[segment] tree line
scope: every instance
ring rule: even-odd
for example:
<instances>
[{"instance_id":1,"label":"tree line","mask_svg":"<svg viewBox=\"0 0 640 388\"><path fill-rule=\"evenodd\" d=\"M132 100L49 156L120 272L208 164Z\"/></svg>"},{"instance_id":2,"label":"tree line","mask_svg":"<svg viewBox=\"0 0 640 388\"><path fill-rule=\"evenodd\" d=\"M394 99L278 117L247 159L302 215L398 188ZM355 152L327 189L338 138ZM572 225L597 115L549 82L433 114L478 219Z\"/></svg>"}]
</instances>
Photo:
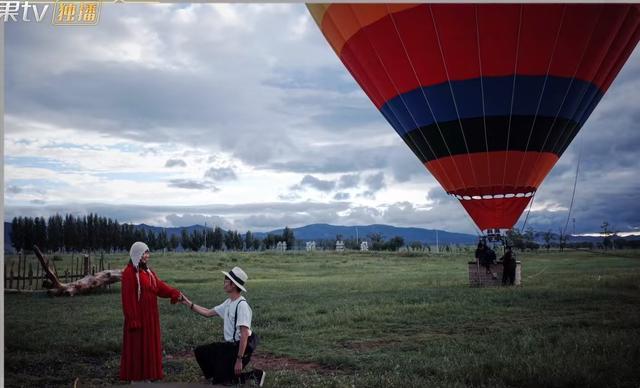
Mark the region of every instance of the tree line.
<instances>
[{"instance_id":1,"label":"tree line","mask_svg":"<svg viewBox=\"0 0 640 388\"><path fill-rule=\"evenodd\" d=\"M76 216L69 214L62 216L58 214L48 217L14 217L11 222L11 230L10 235L12 246L18 251L31 250L34 244L44 251L57 252L103 251L108 252L127 251L134 242L143 240L153 251L166 249L173 252L180 247L185 250L198 251L202 249L217 251L222 250L257 250L272 249L281 241L286 241L288 249L295 247L295 237L291 228L285 227L281 235L268 234L264 239L256 238L250 230L241 235L238 231L224 230L220 227L201 229L195 229L190 232L184 227L179 234L168 235L164 229L156 233L152 230L130 224L121 224L116 220L91 213L84 216Z\"/></svg>"}]
</instances>

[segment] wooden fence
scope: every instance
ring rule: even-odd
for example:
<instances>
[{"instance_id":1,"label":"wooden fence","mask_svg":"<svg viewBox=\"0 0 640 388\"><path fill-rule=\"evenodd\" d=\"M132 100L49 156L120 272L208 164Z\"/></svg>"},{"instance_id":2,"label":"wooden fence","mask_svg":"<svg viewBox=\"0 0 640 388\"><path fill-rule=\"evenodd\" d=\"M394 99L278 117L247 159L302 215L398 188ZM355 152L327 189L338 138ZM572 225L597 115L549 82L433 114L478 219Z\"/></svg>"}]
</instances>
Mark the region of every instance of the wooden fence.
<instances>
[{"instance_id":1,"label":"wooden fence","mask_svg":"<svg viewBox=\"0 0 640 388\"><path fill-rule=\"evenodd\" d=\"M43 283L49 281L40 263L35 255L28 255L19 253L17 261L13 260L8 266L5 259L4 270L4 286L5 290L39 290L44 289ZM71 256L71 263L57 264L55 259L50 259L50 263L54 271L60 282L67 283L80 279L89 274L93 275L97 272L111 269L110 263L106 262L106 269L104 257L101 255L96 264L92 263L91 259L89 255L83 255L83 257L77 256ZM58 269L58 265L64 266L64 268ZM106 288L111 289L110 284Z\"/></svg>"}]
</instances>

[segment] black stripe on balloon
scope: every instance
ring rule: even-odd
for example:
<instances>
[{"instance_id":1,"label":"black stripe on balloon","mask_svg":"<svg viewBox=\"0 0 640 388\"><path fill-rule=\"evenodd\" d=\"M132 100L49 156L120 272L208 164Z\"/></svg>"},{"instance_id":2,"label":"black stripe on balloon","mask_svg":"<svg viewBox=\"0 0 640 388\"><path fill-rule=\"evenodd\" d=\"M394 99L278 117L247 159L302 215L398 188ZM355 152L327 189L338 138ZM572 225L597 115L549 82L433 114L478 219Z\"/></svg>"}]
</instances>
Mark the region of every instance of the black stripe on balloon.
<instances>
[{"instance_id":1,"label":"black stripe on balloon","mask_svg":"<svg viewBox=\"0 0 640 388\"><path fill-rule=\"evenodd\" d=\"M444 157L464 154L497 151L514 151L551 152L560 157L580 128L575 121L562 118L527 116L500 116L498 117L472 118L438 123L415 129L402 136L405 142L419 158L423 163ZM487 139L485 141L485 124L486 128Z\"/></svg>"}]
</instances>

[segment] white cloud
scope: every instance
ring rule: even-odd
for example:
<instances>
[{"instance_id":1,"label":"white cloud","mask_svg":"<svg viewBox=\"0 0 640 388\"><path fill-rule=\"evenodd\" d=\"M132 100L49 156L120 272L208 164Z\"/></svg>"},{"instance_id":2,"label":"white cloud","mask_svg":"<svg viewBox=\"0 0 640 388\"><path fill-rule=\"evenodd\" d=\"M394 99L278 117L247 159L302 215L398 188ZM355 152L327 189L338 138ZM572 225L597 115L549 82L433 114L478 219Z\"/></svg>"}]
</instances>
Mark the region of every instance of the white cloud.
<instances>
[{"instance_id":1,"label":"white cloud","mask_svg":"<svg viewBox=\"0 0 640 388\"><path fill-rule=\"evenodd\" d=\"M335 55L302 4L104 4L99 26L81 30L41 24L12 23L5 25L5 67L5 195L6 217L60 211L99 211L117 216L121 220L171 225L189 223L218 222L238 228L264 229L318 222L353 224L387 223L474 232L475 228L457 200L447 195L377 111ZM605 218L623 228L640 227L637 183L639 131L640 54L637 50L574 142L538 191L527 223L542 228L565 224L579 149L582 149L581 171L572 214L585 231L593 230ZM293 185L307 190L291 191Z\"/></svg>"}]
</instances>

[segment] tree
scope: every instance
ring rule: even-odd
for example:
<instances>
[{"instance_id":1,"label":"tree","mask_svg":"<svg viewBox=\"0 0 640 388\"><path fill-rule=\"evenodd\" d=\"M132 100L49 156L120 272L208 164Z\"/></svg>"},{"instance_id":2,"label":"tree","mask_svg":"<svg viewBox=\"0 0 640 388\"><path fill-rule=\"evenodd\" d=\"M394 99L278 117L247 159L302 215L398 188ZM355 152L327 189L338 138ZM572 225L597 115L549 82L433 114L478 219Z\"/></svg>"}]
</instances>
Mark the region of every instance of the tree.
<instances>
[{"instance_id":1,"label":"tree","mask_svg":"<svg viewBox=\"0 0 640 388\"><path fill-rule=\"evenodd\" d=\"M245 246L247 250L251 250L253 248L254 240L253 234L252 234L250 230L249 230L245 233L244 242Z\"/></svg>"},{"instance_id":2,"label":"tree","mask_svg":"<svg viewBox=\"0 0 640 388\"><path fill-rule=\"evenodd\" d=\"M31 218L25 217L23 220L23 237L22 246L23 250L31 250L34 244L34 222Z\"/></svg>"},{"instance_id":3,"label":"tree","mask_svg":"<svg viewBox=\"0 0 640 388\"><path fill-rule=\"evenodd\" d=\"M354 238L347 238L345 241L344 239L345 249L355 250L359 250L360 249L360 245L359 241Z\"/></svg>"},{"instance_id":4,"label":"tree","mask_svg":"<svg viewBox=\"0 0 640 388\"><path fill-rule=\"evenodd\" d=\"M263 244L266 250L267 249L272 249L276 247L277 243L281 241L281 237L276 235L268 234L263 240Z\"/></svg>"},{"instance_id":5,"label":"tree","mask_svg":"<svg viewBox=\"0 0 640 388\"><path fill-rule=\"evenodd\" d=\"M47 232L49 244L49 248L54 251L57 251L62 249L64 245L63 222L63 218L58 214L53 215L55 216L50 216L47 223Z\"/></svg>"},{"instance_id":6,"label":"tree","mask_svg":"<svg viewBox=\"0 0 640 388\"><path fill-rule=\"evenodd\" d=\"M234 249L236 250L243 251L244 241L240 233L237 230L233 232L233 239Z\"/></svg>"},{"instance_id":7,"label":"tree","mask_svg":"<svg viewBox=\"0 0 640 388\"><path fill-rule=\"evenodd\" d=\"M23 227L23 222L21 217L14 217L12 220L12 230L10 236L13 247L18 251L23 250L23 241L24 237L23 236L24 232Z\"/></svg>"},{"instance_id":8,"label":"tree","mask_svg":"<svg viewBox=\"0 0 640 388\"><path fill-rule=\"evenodd\" d=\"M524 236L516 229L511 229L506 232L507 239L508 239L511 243L513 247L518 249L523 252L524 251L526 247L525 240Z\"/></svg>"},{"instance_id":9,"label":"tree","mask_svg":"<svg viewBox=\"0 0 640 388\"><path fill-rule=\"evenodd\" d=\"M181 231L181 244L184 250L185 248L185 250L189 249L190 245L191 245L190 236L186 228L182 228Z\"/></svg>"},{"instance_id":10,"label":"tree","mask_svg":"<svg viewBox=\"0 0 640 388\"><path fill-rule=\"evenodd\" d=\"M400 236L395 236L389 240L387 244L387 249L392 251L396 251L404 245L404 238Z\"/></svg>"},{"instance_id":11,"label":"tree","mask_svg":"<svg viewBox=\"0 0 640 388\"><path fill-rule=\"evenodd\" d=\"M382 234L378 233L372 233L367 236L371 241L371 249L377 251L384 249L384 238Z\"/></svg>"},{"instance_id":12,"label":"tree","mask_svg":"<svg viewBox=\"0 0 640 388\"><path fill-rule=\"evenodd\" d=\"M177 248L180 242L180 241L179 237L175 234L174 235L173 233L169 239L169 248L173 251L175 251Z\"/></svg>"},{"instance_id":13,"label":"tree","mask_svg":"<svg viewBox=\"0 0 640 388\"><path fill-rule=\"evenodd\" d=\"M554 238L554 234L550 231L552 230L549 230L543 234L543 238L545 242L545 246L547 250L548 251L549 251L551 244Z\"/></svg>"},{"instance_id":14,"label":"tree","mask_svg":"<svg viewBox=\"0 0 640 388\"><path fill-rule=\"evenodd\" d=\"M47 226L44 217L36 217L33 222L33 235L34 243L40 247L46 250L48 246L47 239Z\"/></svg>"},{"instance_id":15,"label":"tree","mask_svg":"<svg viewBox=\"0 0 640 388\"><path fill-rule=\"evenodd\" d=\"M168 248L169 244L167 236L166 229L162 229L158 234L157 241L157 248L159 249L163 249L163 250Z\"/></svg>"},{"instance_id":16,"label":"tree","mask_svg":"<svg viewBox=\"0 0 640 388\"><path fill-rule=\"evenodd\" d=\"M287 245L287 250L289 250L293 249L295 242L295 238L294 233L288 226L284 228L281 241L285 241Z\"/></svg>"},{"instance_id":17,"label":"tree","mask_svg":"<svg viewBox=\"0 0 640 388\"><path fill-rule=\"evenodd\" d=\"M190 235L188 247L193 251L199 251L204 244L205 231L199 231L195 228Z\"/></svg>"},{"instance_id":18,"label":"tree","mask_svg":"<svg viewBox=\"0 0 640 388\"><path fill-rule=\"evenodd\" d=\"M214 243L214 230L211 228L207 228L206 231L206 240L205 238L206 243L205 245L207 249L208 251L208 249L215 250L213 249Z\"/></svg>"},{"instance_id":19,"label":"tree","mask_svg":"<svg viewBox=\"0 0 640 388\"><path fill-rule=\"evenodd\" d=\"M558 237L559 243L560 251L563 252L566 245L567 237L568 236L564 233L563 232L562 228L559 228L559 239Z\"/></svg>"},{"instance_id":20,"label":"tree","mask_svg":"<svg viewBox=\"0 0 640 388\"><path fill-rule=\"evenodd\" d=\"M603 239L602 244L605 250L611 247L612 247L611 234L610 228L609 230L610 224L606 221L604 221L601 225L602 232L601 233L603 237Z\"/></svg>"},{"instance_id":21,"label":"tree","mask_svg":"<svg viewBox=\"0 0 640 388\"><path fill-rule=\"evenodd\" d=\"M227 230L225 234L224 235L224 243L226 250L230 250L234 249L234 238L233 233L231 230Z\"/></svg>"},{"instance_id":22,"label":"tree","mask_svg":"<svg viewBox=\"0 0 640 388\"><path fill-rule=\"evenodd\" d=\"M418 251L423 249L423 245L422 242L418 241L414 241L409 244L410 248L415 251Z\"/></svg>"},{"instance_id":23,"label":"tree","mask_svg":"<svg viewBox=\"0 0 640 388\"><path fill-rule=\"evenodd\" d=\"M212 249L217 251L222 250L224 241L224 232L220 227L216 226L213 233L212 242Z\"/></svg>"}]
</instances>

